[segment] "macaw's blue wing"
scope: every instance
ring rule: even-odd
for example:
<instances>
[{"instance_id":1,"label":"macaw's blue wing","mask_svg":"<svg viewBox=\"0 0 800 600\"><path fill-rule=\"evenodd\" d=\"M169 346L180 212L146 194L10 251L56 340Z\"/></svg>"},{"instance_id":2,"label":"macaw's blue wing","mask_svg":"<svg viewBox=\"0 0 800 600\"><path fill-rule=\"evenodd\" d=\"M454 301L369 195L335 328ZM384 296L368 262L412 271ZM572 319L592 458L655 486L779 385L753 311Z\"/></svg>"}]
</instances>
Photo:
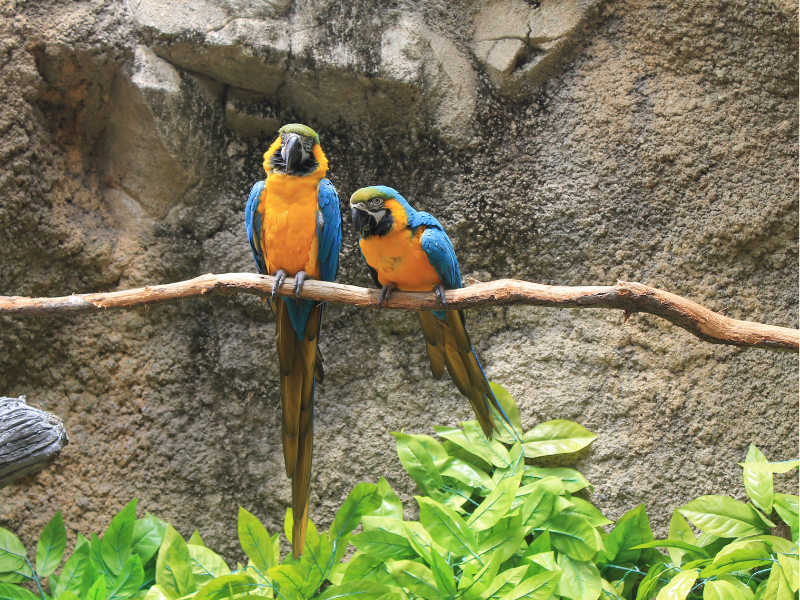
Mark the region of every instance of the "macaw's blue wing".
<instances>
[{"instance_id":1,"label":"macaw's blue wing","mask_svg":"<svg viewBox=\"0 0 800 600\"><path fill-rule=\"evenodd\" d=\"M449 289L457 289L462 287L461 277L458 263L452 243L447 235L440 227L431 226L424 231L420 239L421 246L445 287Z\"/></svg>"},{"instance_id":2,"label":"macaw's blue wing","mask_svg":"<svg viewBox=\"0 0 800 600\"><path fill-rule=\"evenodd\" d=\"M248 198L245 210L245 223L249 242L259 273L263 274L267 274L264 256L261 246L261 215L258 211L258 207L262 193L265 187L265 181L258 181L252 188Z\"/></svg>"},{"instance_id":3,"label":"macaw's blue wing","mask_svg":"<svg viewBox=\"0 0 800 600\"><path fill-rule=\"evenodd\" d=\"M342 235L342 222L338 195L332 183L326 179L321 179L318 189L318 216L317 227L318 249L318 258L320 269L320 278L325 281L334 281L338 272Z\"/></svg>"}]
</instances>

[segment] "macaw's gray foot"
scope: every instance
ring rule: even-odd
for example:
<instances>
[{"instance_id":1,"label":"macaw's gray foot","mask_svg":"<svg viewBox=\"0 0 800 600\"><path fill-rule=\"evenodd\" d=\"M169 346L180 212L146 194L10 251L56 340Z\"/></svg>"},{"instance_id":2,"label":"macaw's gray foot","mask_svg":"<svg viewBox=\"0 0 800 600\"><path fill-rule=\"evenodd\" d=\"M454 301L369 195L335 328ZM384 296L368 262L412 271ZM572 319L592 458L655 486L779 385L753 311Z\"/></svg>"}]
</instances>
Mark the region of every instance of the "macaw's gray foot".
<instances>
[{"instance_id":1,"label":"macaw's gray foot","mask_svg":"<svg viewBox=\"0 0 800 600\"><path fill-rule=\"evenodd\" d=\"M272 274L275 279L272 287L271 296L273 300L275 295L279 290L288 275L284 270L280 269Z\"/></svg>"},{"instance_id":2,"label":"macaw's gray foot","mask_svg":"<svg viewBox=\"0 0 800 600\"><path fill-rule=\"evenodd\" d=\"M299 299L302 289L302 287L305 281L313 279L314 278L310 276L304 271L300 271L294 275L294 279L295 281L293 291L295 296Z\"/></svg>"},{"instance_id":3,"label":"macaw's gray foot","mask_svg":"<svg viewBox=\"0 0 800 600\"><path fill-rule=\"evenodd\" d=\"M388 302L392 292L398 289L398 287L392 284L387 284L383 286L379 295L379 311L382 307L383 303Z\"/></svg>"},{"instance_id":4,"label":"macaw's gray foot","mask_svg":"<svg viewBox=\"0 0 800 600\"><path fill-rule=\"evenodd\" d=\"M433 289L437 298L441 303L444 308L446 306L446 302L445 289L444 285L440 283L435 285Z\"/></svg>"}]
</instances>

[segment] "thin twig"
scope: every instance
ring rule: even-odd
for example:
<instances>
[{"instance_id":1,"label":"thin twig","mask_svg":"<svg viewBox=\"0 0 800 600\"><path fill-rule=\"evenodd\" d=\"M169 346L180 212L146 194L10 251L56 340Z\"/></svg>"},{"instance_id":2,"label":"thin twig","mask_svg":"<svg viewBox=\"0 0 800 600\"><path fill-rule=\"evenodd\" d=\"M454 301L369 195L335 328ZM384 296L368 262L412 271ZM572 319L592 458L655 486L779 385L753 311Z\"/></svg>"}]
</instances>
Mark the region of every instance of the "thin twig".
<instances>
[{"instance_id":1,"label":"thin twig","mask_svg":"<svg viewBox=\"0 0 800 600\"><path fill-rule=\"evenodd\" d=\"M516 280L505 279L447 291L447 309L463 309L489 305L522 304L563 308L601 308L622 310L626 314L642 312L662 317L708 342L741 346L797 351L800 344L800 330L733 319L710 310L692 301L668 292L637 283L619 282L614 286L594 286L578 287L550 286ZM218 275L208 274L186 281L108 293L85 294L54 298L0 297L0 314L37 316L108 309L128 309L139 306L221 294L244 293L265 297L270 294L274 277L243 272ZM354 305L364 308L378 308L378 290L307 279L302 289L301 298ZM397 292L393 293L384 308L410 310L432 310L443 308L433 292ZM280 291L286 295L292 294L293 279L287 277Z\"/></svg>"}]
</instances>

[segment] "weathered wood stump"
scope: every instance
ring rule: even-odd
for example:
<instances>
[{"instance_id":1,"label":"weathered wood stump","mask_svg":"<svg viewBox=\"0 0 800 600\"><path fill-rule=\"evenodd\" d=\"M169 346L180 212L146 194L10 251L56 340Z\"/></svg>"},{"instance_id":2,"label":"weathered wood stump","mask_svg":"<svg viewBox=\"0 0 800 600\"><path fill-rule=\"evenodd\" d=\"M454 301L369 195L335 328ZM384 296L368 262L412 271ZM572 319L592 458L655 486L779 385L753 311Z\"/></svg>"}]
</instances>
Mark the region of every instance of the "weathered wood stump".
<instances>
[{"instance_id":1,"label":"weathered wood stump","mask_svg":"<svg viewBox=\"0 0 800 600\"><path fill-rule=\"evenodd\" d=\"M52 414L27 405L25 395L18 398L0 397L0 487L4 487L20 477L44 468L51 457L55 456L69 442L66 430L61 419Z\"/></svg>"}]
</instances>

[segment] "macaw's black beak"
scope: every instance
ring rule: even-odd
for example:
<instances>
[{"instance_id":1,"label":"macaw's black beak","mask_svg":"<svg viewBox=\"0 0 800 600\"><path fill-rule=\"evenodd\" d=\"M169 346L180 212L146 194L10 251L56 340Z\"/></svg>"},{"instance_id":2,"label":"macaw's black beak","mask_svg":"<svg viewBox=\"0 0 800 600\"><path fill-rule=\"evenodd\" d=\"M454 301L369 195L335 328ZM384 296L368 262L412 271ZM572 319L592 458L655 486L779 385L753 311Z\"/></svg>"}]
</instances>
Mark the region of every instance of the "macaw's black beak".
<instances>
[{"instance_id":1,"label":"macaw's black beak","mask_svg":"<svg viewBox=\"0 0 800 600\"><path fill-rule=\"evenodd\" d=\"M286 173L291 173L293 165L301 164L303 155L302 147L302 143L298 135L293 134L289 134L281 150L281 155L284 161Z\"/></svg>"},{"instance_id":2,"label":"macaw's black beak","mask_svg":"<svg viewBox=\"0 0 800 600\"><path fill-rule=\"evenodd\" d=\"M354 207L351 212L352 220L355 231L359 234L361 234L364 228L365 220L362 215L362 211ZM367 220L369 219L369 215L367 215Z\"/></svg>"}]
</instances>

